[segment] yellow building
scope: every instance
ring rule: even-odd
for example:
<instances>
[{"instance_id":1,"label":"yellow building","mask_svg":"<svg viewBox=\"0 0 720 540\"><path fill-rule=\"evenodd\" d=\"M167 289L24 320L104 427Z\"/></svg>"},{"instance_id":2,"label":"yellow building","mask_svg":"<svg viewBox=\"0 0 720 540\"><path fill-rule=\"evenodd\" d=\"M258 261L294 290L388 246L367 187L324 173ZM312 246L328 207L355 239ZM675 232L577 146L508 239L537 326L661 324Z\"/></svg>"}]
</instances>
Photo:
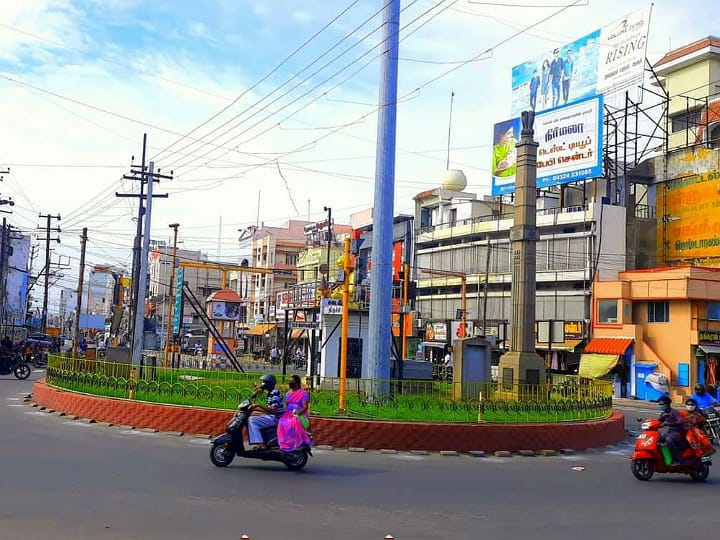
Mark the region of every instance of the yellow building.
<instances>
[{"instance_id":1,"label":"yellow building","mask_svg":"<svg viewBox=\"0 0 720 540\"><path fill-rule=\"evenodd\" d=\"M720 359L720 270L685 266L620 272L617 281L596 281L593 285L593 308L592 339L584 351L603 354L608 372L624 359L631 394L643 399L657 398L657 392L644 382L650 372L662 374L667 380L671 396L676 401L689 397L696 383L715 383L720 376L717 366ZM603 358L589 358L597 364Z\"/></svg>"}]
</instances>

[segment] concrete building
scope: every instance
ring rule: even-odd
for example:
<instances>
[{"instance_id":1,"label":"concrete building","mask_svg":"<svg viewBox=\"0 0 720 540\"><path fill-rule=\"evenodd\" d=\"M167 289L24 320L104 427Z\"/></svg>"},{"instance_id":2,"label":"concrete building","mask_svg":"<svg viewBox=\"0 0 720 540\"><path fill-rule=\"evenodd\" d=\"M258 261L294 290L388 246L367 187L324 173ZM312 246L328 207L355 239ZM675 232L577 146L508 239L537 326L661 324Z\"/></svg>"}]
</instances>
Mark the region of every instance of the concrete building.
<instances>
[{"instance_id":1,"label":"concrete building","mask_svg":"<svg viewBox=\"0 0 720 540\"><path fill-rule=\"evenodd\" d=\"M628 380L631 394L642 399L655 399L658 395L653 386L644 383L650 373L660 373L667 379L671 395L677 402L690 396L696 383L717 383L720 373L718 366L720 359L720 270L685 266L681 267L620 272L618 279L605 281L599 280L593 284L593 339L585 349L607 358L607 371L615 367L619 360Z\"/></svg>"}]
</instances>

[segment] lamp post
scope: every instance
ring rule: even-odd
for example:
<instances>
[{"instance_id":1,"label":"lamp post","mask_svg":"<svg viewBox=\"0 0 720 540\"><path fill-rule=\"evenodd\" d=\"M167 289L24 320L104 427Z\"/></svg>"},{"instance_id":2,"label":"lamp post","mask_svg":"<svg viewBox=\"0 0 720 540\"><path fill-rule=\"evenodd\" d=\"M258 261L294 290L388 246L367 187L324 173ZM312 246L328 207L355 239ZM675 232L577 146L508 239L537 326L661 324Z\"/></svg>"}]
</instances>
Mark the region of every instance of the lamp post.
<instances>
[{"instance_id":1,"label":"lamp post","mask_svg":"<svg viewBox=\"0 0 720 540\"><path fill-rule=\"evenodd\" d=\"M164 354L164 366L167 367L170 348L170 342L172 333L173 311L173 295L176 263L177 259L177 243L179 223L173 223L168 226L174 230L173 249L171 272L167 302L168 302L167 315L167 327Z\"/></svg>"}]
</instances>

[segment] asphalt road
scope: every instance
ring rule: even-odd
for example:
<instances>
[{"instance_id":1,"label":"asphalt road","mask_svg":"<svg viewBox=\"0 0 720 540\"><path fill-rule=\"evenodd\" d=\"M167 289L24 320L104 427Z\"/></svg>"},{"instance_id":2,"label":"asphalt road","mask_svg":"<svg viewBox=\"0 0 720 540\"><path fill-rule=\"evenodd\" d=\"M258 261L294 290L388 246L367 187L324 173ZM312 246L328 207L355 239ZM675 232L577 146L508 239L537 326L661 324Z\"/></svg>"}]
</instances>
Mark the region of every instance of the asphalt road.
<instances>
[{"instance_id":1,"label":"asphalt road","mask_svg":"<svg viewBox=\"0 0 720 540\"><path fill-rule=\"evenodd\" d=\"M359 540L380 539L390 532L398 539L576 539L591 540L604 538L673 539L717 533L718 517L707 505L718 497L720 473L704 484L695 484L685 477L660 476L644 484L632 478L628 464L629 444L571 456L543 458L490 458L365 454L318 450L304 471L294 474L278 464L238 459L227 469L217 469L208 462L208 441L91 425L38 411L22 402L21 394L31 390L31 383L0 376L0 536L3 540L74 539L239 539L243 533L254 539L328 539ZM636 408L627 407L630 419L638 416Z\"/></svg>"}]
</instances>

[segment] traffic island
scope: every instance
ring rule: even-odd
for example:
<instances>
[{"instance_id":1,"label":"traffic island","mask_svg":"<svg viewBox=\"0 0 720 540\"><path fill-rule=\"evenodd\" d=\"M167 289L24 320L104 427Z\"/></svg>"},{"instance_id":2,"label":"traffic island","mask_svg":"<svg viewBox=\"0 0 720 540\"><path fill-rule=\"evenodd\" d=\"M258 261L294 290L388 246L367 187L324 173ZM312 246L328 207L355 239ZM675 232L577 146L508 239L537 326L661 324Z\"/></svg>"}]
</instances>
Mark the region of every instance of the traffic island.
<instances>
[{"instance_id":1,"label":"traffic island","mask_svg":"<svg viewBox=\"0 0 720 540\"><path fill-rule=\"evenodd\" d=\"M606 419L577 422L508 424L471 423L440 423L313 417L311 422L315 443L339 448L364 448L370 450L391 449L406 451L420 448L438 452L451 449L460 452L482 451L486 452L532 450L538 452L549 449L566 449L581 450L615 444L625 439L623 414L614 413ZM143 402L134 400L99 396L51 387L44 380L35 383L33 397L35 404L68 414L101 422L192 434L214 435L224 432L226 423L234 412L227 410Z\"/></svg>"}]
</instances>

